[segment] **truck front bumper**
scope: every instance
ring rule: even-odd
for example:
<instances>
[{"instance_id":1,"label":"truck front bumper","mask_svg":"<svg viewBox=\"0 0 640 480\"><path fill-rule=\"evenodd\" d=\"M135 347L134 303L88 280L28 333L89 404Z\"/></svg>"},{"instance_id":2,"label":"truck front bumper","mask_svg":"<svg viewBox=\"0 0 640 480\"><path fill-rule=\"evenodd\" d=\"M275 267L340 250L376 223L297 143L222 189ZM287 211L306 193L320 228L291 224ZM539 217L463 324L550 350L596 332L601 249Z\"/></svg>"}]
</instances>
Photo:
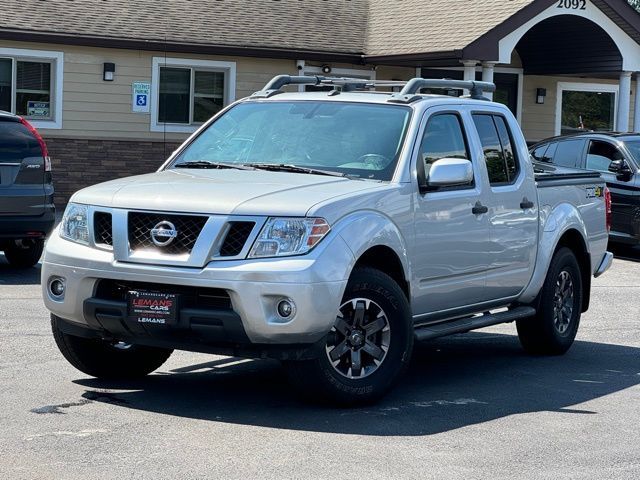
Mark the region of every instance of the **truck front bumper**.
<instances>
[{"instance_id":1,"label":"truck front bumper","mask_svg":"<svg viewBox=\"0 0 640 480\"><path fill-rule=\"evenodd\" d=\"M207 350L197 347L205 344L236 345L251 344L272 345L314 344L332 328L355 258L339 234L325 239L316 249L304 256L255 260L214 261L202 268L171 267L115 261L111 251L87 247L64 240L55 231L47 243L42 269L42 287L45 306L64 324L67 331L88 336L96 334L117 340L169 346L186 349ZM189 298L191 302L179 310L177 324L171 327L132 324L128 317L126 300L120 295L129 288L180 294ZM277 304L285 298L295 304L295 313L285 320L277 313ZM51 282L61 278L65 287L64 296L55 297L51 290ZM215 302L198 300L217 297Z\"/></svg>"}]
</instances>

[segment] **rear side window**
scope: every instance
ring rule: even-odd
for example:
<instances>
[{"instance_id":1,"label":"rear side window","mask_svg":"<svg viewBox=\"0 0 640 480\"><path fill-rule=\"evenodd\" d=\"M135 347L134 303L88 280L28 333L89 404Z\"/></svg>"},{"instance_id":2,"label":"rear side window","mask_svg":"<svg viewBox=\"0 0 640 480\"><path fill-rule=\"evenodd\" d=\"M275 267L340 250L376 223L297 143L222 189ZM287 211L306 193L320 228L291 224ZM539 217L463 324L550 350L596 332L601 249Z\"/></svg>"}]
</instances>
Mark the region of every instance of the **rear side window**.
<instances>
[{"instance_id":1,"label":"rear side window","mask_svg":"<svg viewBox=\"0 0 640 480\"><path fill-rule=\"evenodd\" d=\"M0 121L0 163L6 163L21 162L24 158L33 157L42 157L42 151L39 143L37 140L22 123L11 121Z\"/></svg>"},{"instance_id":2,"label":"rear side window","mask_svg":"<svg viewBox=\"0 0 640 480\"><path fill-rule=\"evenodd\" d=\"M460 118L455 114L439 114L430 118L424 132L421 148L421 157L424 163L425 173L427 176L432 165L436 161L442 158L453 158L470 159Z\"/></svg>"},{"instance_id":3,"label":"rear side window","mask_svg":"<svg viewBox=\"0 0 640 480\"><path fill-rule=\"evenodd\" d=\"M519 172L518 163L514 150L512 136L503 117L499 115L481 114L474 114L473 119L481 141L490 182L491 185L507 184L513 182L516 178Z\"/></svg>"},{"instance_id":4,"label":"rear side window","mask_svg":"<svg viewBox=\"0 0 640 480\"><path fill-rule=\"evenodd\" d=\"M531 154L534 160L541 162L550 161L546 156L545 158L545 154L549 146L549 144L546 144L539 146L532 151Z\"/></svg>"},{"instance_id":5,"label":"rear side window","mask_svg":"<svg viewBox=\"0 0 640 480\"><path fill-rule=\"evenodd\" d=\"M553 163L560 166L575 168L581 166L581 157L583 152L585 140L567 140L559 142L558 143L557 149L553 158Z\"/></svg>"}]
</instances>

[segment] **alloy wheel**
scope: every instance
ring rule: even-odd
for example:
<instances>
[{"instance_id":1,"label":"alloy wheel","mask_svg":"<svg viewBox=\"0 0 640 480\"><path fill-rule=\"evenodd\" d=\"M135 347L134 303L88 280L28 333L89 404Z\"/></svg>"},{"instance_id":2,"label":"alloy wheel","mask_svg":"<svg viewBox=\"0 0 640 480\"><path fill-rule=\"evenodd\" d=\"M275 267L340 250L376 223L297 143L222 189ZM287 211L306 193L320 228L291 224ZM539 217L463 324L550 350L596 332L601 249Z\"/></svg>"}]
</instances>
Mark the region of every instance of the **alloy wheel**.
<instances>
[{"instance_id":1,"label":"alloy wheel","mask_svg":"<svg viewBox=\"0 0 640 480\"><path fill-rule=\"evenodd\" d=\"M389 321L385 312L376 302L365 298L354 298L341 305L334 326L328 336L325 349L328 358L335 371L341 375L350 379L362 379L374 373L385 360L389 348L391 331Z\"/></svg>"},{"instance_id":2,"label":"alloy wheel","mask_svg":"<svg viewBox=\"0 0 640 480\"><path fill-rule=\"evenodd\" d=\"M563 269L558 276L554 296L554 326L558 333L563 335L569 330L574 307L575 300L573 279L570 273Z\"/></svg>"}]
</instances>

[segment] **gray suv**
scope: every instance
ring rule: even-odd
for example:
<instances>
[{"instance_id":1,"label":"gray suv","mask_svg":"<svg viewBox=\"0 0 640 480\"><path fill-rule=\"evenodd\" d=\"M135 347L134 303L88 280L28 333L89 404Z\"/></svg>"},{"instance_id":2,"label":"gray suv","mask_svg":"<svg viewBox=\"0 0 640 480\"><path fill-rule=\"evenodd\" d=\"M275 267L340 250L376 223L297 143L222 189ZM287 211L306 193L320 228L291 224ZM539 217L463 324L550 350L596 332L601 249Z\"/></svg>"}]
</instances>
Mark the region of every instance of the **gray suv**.
<instances>
[{"instance_id":1,"label":"gray suv","mask_svg":"<svg viewBox=\"0 0 640 480\"><path fill-rule=\"evenodd\" d=\"M51 164L45 142L32 125L19 116L0 111L0 251L4 252L6 258L12 266L20 268L31 267L39 261L47 234L52 230L55 220L55 208L53 202L53 188L51 174Z\"/></svg>"}]
</instances>

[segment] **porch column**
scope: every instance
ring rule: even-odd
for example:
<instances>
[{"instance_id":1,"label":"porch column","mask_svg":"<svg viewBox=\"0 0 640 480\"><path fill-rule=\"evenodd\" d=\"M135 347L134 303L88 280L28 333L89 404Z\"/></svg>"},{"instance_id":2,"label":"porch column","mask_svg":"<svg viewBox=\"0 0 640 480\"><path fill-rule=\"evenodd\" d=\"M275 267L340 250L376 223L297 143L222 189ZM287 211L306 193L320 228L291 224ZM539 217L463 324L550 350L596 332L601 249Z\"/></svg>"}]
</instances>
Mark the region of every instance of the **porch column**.
<instances>
[{"instance_id":1,"label":"porch column","mask_svg":"<svg viewBox=\"0 0 640 480\"><path fill-rule=\"evenodd\" d=\"M494 82L494 69L496 62L482 62L482 81L492 83ZM484 94L489 100L493 100L493 92L485 92Z\"/></svg>"},{"instance_id":2,"label":"porch column","mask_svg":"<svg viewBox=\"0 0 640 480\"><path fill-rule=\"evenodd\" d=\"M631 72L625 71L620 74L617 120L616 130L622 132L629 132L630 101L631 85Z\"/></svg>"},{"instance_id":3,"label":"porch column","mask_svg":"<svg viewBox=\"0 0 640 480\"><path fill-rule=\"evenodd\" d=\"M636 72L636 77L635 102L634 115L634 125L633 132L640 132L640 72Z\"/></svg>"},{"instance_id":4,"label":"porch column","mask_svg":"<svg viewBox=\"0 0 640 480\"><path fill-rule=\"evenodd\" d=\"M464 75L463 77L464 81L475 81L476 77L476 66L478 62L477 60L466 60L461 62L464 66ZM468 89L464 89L464 95L469 95L470 91Z\"/></svg>"}]
</instances>

